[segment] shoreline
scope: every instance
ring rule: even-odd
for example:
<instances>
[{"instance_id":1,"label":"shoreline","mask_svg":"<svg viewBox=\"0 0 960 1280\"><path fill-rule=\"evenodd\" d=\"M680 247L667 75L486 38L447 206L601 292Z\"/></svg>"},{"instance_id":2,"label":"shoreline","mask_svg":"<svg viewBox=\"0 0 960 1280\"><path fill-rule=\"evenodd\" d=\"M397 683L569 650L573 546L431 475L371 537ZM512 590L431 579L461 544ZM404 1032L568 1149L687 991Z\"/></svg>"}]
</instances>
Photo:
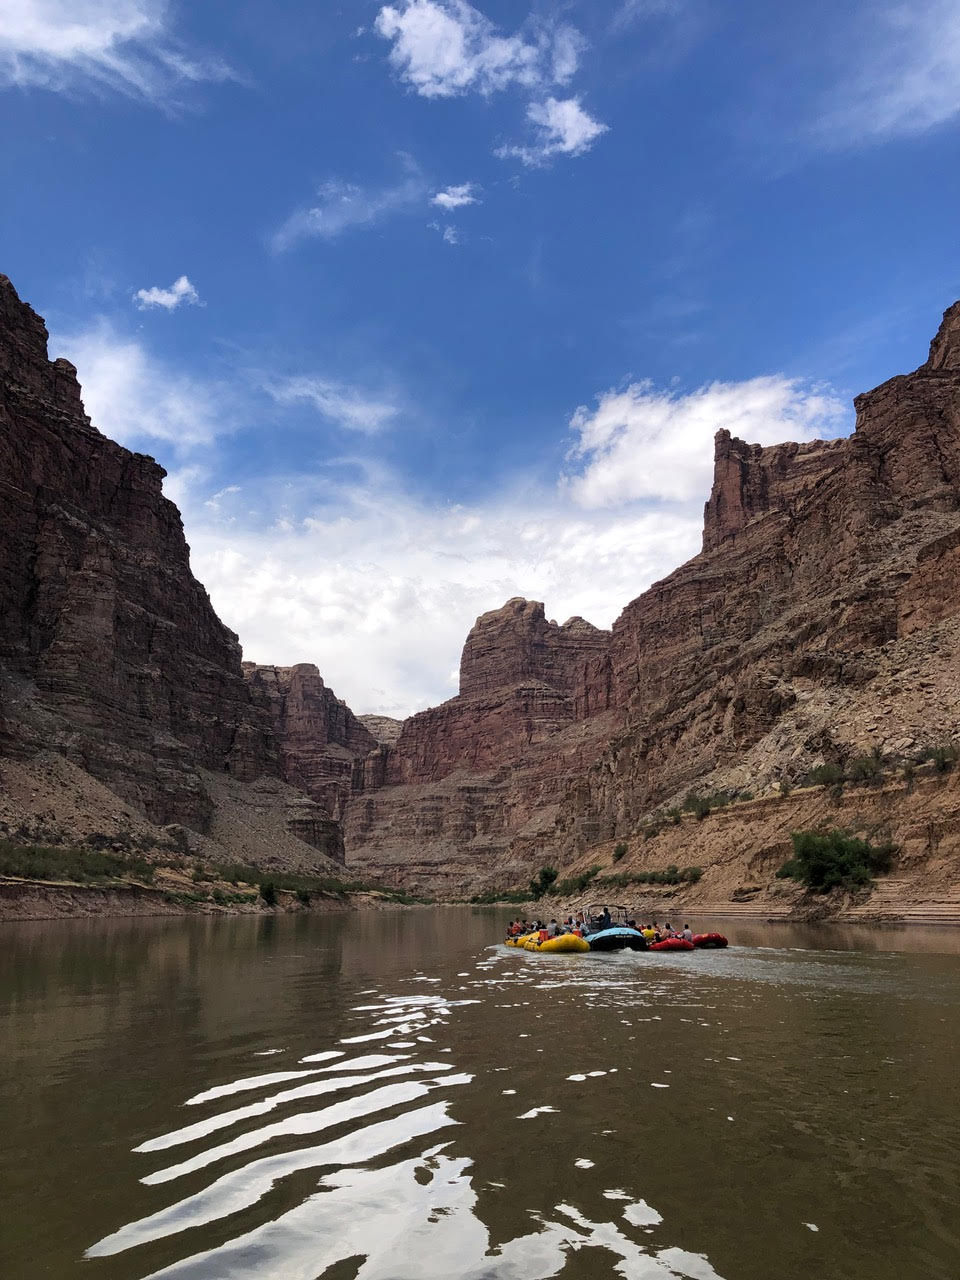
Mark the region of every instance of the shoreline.
<instances>
[{"instance_id":1,"label":"shoreline","mask_svg":"<svg viewBox=\"0 0 960 1280\"><path fill-rule=\"evenodd\" d=\"M28 921L127 918L250 916L261 918L280 915L305 914L343 914L358 910L386 910L425 906L434 904L399 902L371 891L350 892L343 895L316 893L306 905L292 892L277 890L277 902L270 906L260 898L244 903L232 903L171 901L167 889L136 884L89 884L8 879L0 880L0 925Z\"/></svg>"},{"instance_id":2,"label":"shoreline","mask_svg":"<svg viewBox=\"0 0 960 1280\"><path fill-rule=\"evenodd\" d=\"M89 884L8 878L0 880L0 924L64 919L255 916L259 918L297 914L342 914L364 910L397 910L469 906L525 915L539 915L544 909L540 903L472 903L464 901L402 902L369 890L341 894L315 894L308 903L301 902L293 892L279 891L272 906L259 898L247 902L173 901L167 889L137 884ZM907 903L900 912L890 910L888 901L871 912L869 902L858 904L804 903L789 907L758 903L747 906L731 903L671 904L670 914L694 918L757 924L856 926L874 929L914 927L951 928L960 925L960 915L948 910L937 910L938 903ZM565 915L578 908L575 904L551 904L550 915ZM655 914L666 916L662 905Z\"/></svg>"}]
</instances>

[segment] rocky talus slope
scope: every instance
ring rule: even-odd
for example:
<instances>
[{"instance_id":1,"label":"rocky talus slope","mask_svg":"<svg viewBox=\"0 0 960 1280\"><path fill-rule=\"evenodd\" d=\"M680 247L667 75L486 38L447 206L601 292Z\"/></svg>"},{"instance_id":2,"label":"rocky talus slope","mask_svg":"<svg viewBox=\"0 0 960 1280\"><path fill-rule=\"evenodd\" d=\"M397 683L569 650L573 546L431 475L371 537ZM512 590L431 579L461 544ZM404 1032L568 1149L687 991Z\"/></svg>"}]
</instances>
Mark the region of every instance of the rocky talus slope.
<instances>
[{"instance_id":1,"label":"rocky talus slope","mask_svg":"<svg viewBox=\"0 0 960 1280\"><path fill-rule=\"evenodd\" d=\"M46 326L0 275L0 759L0 830L52 841L135 829L144 840L172 825L217 856L216 831L225 824L232 834L222 856L278 858L297 867L343 860L338 797L318 785L324 759L347 742L364 755L377 744L309 668L245 679L237 637L219 621L204 589L193 576L179 512L162 494L163 469L150 457L131 452L100 435L84 412L76 370L65 360L48 361ZM318 740L308 750L301 747L308 731ZM325 776L340 776L331 764Z\"/></svg>"},{"instance_id":2,"label":"rocky talus slope","mask_svg":"<svg viewBox=\"0 0 960 1280\"><path fill-rule=\"evenodd\" d=\"M924 747L950 742L957 733L960 695L960 303L948 310L923 366L856 399L857 429L846 439L762 448L717 432L714 486L706 505L702 552L628 605L608 636L576 620L562 628L544 622L542 606L518 600L479 620L465 647L460 697L408 721L382 769L384 785L352 799L345 821L349 859L386 865L405 883L446 886L453 877L479 888L521 880L532 867L548 861L573 871L609 861L612 843L623 840L630 850L619 871L704 861L703 892L733 892L729 866L711 890L711 860L733 861L746 884L752 873L741 830L731 846L700 846L719 815L645 839L665 811L689 792L733 791L758 797L739 818L751 828L750 849L767 850L770 867L787 857L792 809L779 801L779 790L800 784L813 767L880 751L887 779ZM854 816L863 830L883 830L916 851L912 824L929 808L931 791L900 785L893 805L882 787L859 788ZM948 820L937 844L938 876L960 873L960 836Z\"/></svg>"}]
</instances>

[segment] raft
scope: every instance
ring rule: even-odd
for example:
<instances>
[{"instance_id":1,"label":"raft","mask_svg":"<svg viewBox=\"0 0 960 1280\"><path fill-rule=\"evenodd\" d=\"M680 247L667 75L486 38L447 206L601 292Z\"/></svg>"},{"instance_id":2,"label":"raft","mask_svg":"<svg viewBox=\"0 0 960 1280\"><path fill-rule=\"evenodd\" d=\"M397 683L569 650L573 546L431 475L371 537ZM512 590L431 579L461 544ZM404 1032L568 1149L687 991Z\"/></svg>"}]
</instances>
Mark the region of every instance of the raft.
<instances>
[{"instance_id":1,"label":"raft","mask_svg":"<svg viewBox=\"0 0 960 1280\"><path fill-rule=\"evenodd\" d=\"M541 941L539 934L528 935L522 944L525 950L536 952L569 953L590 951L590 947L587 941L582 937L574 933L566 933Z\"/></svg>"},{"instance_id":2,"label":"raft","mask_svg":"<svg viewBox=\"0 0 960 1280\"><path fill-rule=\"evenodd\" d=\"M586 935L584 940L589 944L589 949L593 951L608 951L624 949L639 950L647 949L647 940L640 931L624 926L614 926Z\"/></svg>"},{"instance_id":3,"label":"raft","mask_svg":"<svg viewBox=\"0 0 960 1280\"><path fill-rule=\"evenodd\" d=\"M589 944L580 936L574 933L570 933L559 935L553 938L541 938L541 932L537 931L524 935L505 939L505 945L537 952L568 953L585 952L590 950Z\"/></svg>"},{"instance_id":4,"label":"raft","mask_svg":"<svg viewBox=\"0 0 960 1280\"><path fill-rule=\"evenodd\" d=\"M695 948L725 948L728 944L727 938L722 934L715 932L697 934L693 935L693 944Z\"/></svg>"},{"instance_id":5,"label":"raft","mask_svg":"<svg viewBox=\"0 0 960 1280\"><path fill-rule=\"evenodd\" d=\"M694 950L694 943L681 938L674 937L650 944L649 949L652 951L685 951Z\"/></svg>"}]
</instances>

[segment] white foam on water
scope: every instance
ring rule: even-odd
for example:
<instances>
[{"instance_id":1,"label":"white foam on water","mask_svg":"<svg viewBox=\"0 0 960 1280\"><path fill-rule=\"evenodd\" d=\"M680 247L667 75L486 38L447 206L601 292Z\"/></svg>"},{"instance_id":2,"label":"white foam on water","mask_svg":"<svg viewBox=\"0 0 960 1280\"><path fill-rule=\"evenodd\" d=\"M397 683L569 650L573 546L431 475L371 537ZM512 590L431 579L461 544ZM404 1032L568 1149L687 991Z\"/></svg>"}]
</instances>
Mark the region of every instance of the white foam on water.
<instances>
[{"instance_id":1,"label":"white foam on water","mask_svg":"<svg viewBox=\"0 0 960 1280\"><path fill-rule=\"evenodd\" d=\"M581 1158L574 1161L575 1167L582 1169L589 1169L595 1167L595 1162L585 1158Z\"/></svg>"},{"instance_id":2,"label":"white foam on water","mask_svg":"<svg viewBox=\"0 0 960 1280\"><path fill-rule=\"evenodd\" d=\"M819 1227L813 1223L805 1222L802 1224L812 1232L819 1232Z\"/></svg>"},{"instance_id":3,"label":"white foam on water","mask_svg":"<svg viewBox=\"0 0 960 1280\"><path fill-rule=\"evenodd\" d=\"M533 1108L517 1117L519 1119L530 1119L535 1118L542 1114L551 1113L556 1113L558 1109L549 1105L542 1106Z\"/></svg>"},{"instance_id":4,"label":"white foam on water","mask_svg":"<svg viewBox=\"0 0 960 1280\"><path fill-rule=\"evenodd\" d=\"M670 1085L666 1083L658 1082L651 1082L651 1087L659 1089L666 1089L670 1087Z\"/></svg>"},{"instance_id":5,"label":"white foam on water","mask_svg":"<svg viewBox=\"0 0 960 1280\"><path fill-rule=\"evenodd\" d=\"M279 1048L271 1048L259 1051L254 1051L253 1056L268 1056L278 1054L285 1052L285 1049Z\"/></svg>"},{"instance_id":6,"label":"white foam on water","mask_svg":"<svg viewBox=\"0 0 960 1280\"><path fill-rule=\"evenodd\" d=\"M660 1225L663 1221L662 1215L643 1200L640 1200L626 1206L623 1211L623 1217L632 1225L639 1227L650 1227Z\"/></svg>"},{"instance_id":7,"label":"white foam on water","mask_svg":"<svg viewBox=\"0 0 960 1280\"><path fill-rule=\"evenodd\" d=\"M586 1074L580 1073L576 1073L565 1078L569 1081L580 1082L585 1081L587 1077Z\"/></svg>"}]
</instances>

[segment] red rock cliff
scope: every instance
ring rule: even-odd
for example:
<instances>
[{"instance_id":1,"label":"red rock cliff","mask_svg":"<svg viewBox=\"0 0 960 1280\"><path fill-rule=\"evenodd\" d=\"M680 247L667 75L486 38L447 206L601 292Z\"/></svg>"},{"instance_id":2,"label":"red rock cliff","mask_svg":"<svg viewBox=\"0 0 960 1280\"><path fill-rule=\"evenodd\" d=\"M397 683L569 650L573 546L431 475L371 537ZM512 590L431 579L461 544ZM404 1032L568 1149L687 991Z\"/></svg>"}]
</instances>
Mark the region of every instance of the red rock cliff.
<instances>
[{"instance_id":1,"label":"red rock cliff","mask_svg":"<svg viewBox=\"0 0 960 1280\"><path fill-rule=\"evenodd\" d=\"M7 746L20 751L54 746L126 797L137 801L156 822L180 821L202 830L210 805L195 769L205 767L249 779L278 769L277 749L270 719L252 701L241 671L238 638L219 621L202 586L193 577L178 510L160 492L164 471L151 458L128 451L95 431L84 412L75 370L66 360L48 361L44 322L20 300L6 276L0 278L0 667L16 688L18 706L32 688L38 696L28 717L7 724Z\"/></svg>"},{"instance_id":2,"label":"red rock cliff","mask_svg":"<svg viewBox=\"0 0 960 1280\"><path fill-rule=\"evenodd\" d=\"M324 683L316 667L310 663L283 667L243 663L244 675L256 698L265 700L270 709L272 727L281 752L282 773L284 780L302 790L323 806L331 817L339 819L353 788L355 764L377 749L378 742L346 705Z\"/></svg>"},{"instance_id":3,"label":"red rock cliff","mask_svg":"<svg viewBox=\"0 0 960 1280\"><path fill-rule=\"evenodd\" d=\"M578 618L572 618L561 626L546 619L543 604L514 597L501 608L479 617L466 640L460 664L460 695L439 706L407 719L387 761L387 779L392 783L436 781L458 768L483 769L501 766L575 722L606 710L610 704L609 634Z\"/></svg>"},{"instance_id":4,"label":"red rock cliff","mask_svg":"<svg viewBox=\"0 0 960 1280\"><path fill-rule=\"evenodd\" d=\"M478 885L489 868L503 884L545 861L566 862L596 841L632 835L654 808L690 789L736 785L760 790L798 779L812 763L869 749L868 733L894 753L908 723L933 736L960 718L960 672L944 630L960 617L960 302L948 310L923 366L856 399L857 428L849 439L760 447L717 432L714 485L705 509L703 552L627 605L608 637L577 620L561 629L545 621L542 607L519 599L478 620L464 648L459 697L407 721L385 770L386 785L350 802L346 842L351 857L388 860L411 883L441 883L449 868ZM952 689L945 706L896 701L917 679L923 687ZM902 667L910 673L888 698L885 683Z\"/></svg>"}]
</instances>

